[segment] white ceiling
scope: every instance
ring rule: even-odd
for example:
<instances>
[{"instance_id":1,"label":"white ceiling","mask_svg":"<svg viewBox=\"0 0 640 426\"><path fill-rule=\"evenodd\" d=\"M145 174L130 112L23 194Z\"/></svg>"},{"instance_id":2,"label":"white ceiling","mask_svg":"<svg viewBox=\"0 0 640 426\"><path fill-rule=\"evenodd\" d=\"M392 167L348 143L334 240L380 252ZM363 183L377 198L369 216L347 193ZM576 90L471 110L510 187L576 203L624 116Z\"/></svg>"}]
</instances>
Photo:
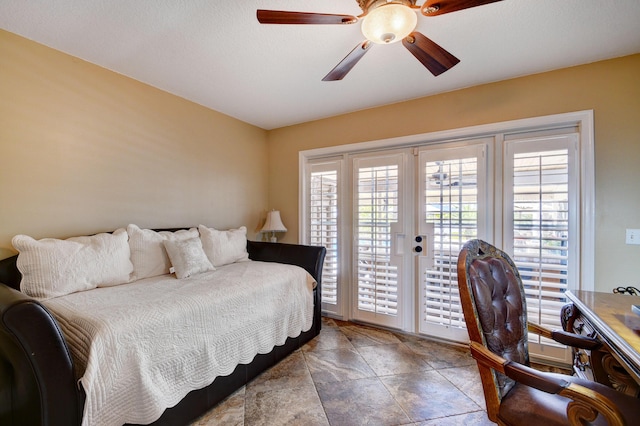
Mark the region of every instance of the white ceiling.
<instances>
[{"instance_id":1,"label":"white ceiling","mask_svg":"<svg viewBox=\"0 0 640 426\"><path fill-rule=\"evenodd\" d=\"M364 40L358 25L261 25L256 20L256 8L359 15L361 11L356 0L263 0L251 1L189 0L0 0L0 24L1 28L146 83L265 129L275 128L476 85L640 52L640 0L508 0L435 17L419 16L417 29L460 59L460 64L435 78L400 44L374 45L343 81L321 82L322 78L358 44Z\"/></svg>"}]
</instances>

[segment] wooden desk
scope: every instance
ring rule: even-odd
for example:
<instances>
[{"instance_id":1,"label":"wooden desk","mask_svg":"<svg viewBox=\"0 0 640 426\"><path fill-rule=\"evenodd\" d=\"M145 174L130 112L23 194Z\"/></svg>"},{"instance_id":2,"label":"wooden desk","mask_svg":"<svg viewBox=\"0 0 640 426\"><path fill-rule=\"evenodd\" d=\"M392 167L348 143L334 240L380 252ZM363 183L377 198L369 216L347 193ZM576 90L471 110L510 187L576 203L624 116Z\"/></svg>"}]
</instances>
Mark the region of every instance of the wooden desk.
<instances>
[{"instance_id":1,"label":"wooden desk","mask_svg":"<svg viewBox=\"0 0 640 426\"><path fill-rule=\"evenodd\" d=\"M628 295L582 291L569 291L565 294L577 309L573 314L571 331L594 336L601 340L604 346L602 350L587 354L589 361L586 365L580 366L577 370L585 371L585 367L591 367L595 380L603 382L629 394L638 396L640 387L640 316L631 310L632 304L640 304L640 297Z\"/></svg>"}]
</instances>

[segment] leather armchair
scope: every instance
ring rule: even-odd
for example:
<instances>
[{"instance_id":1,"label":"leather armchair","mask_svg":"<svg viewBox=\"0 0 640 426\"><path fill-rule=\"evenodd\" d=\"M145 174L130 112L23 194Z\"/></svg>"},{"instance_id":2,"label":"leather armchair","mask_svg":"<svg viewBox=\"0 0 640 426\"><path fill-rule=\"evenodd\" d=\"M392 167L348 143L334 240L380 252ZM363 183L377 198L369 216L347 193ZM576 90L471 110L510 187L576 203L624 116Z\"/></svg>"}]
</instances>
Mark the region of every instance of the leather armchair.
<instances>
[{"instance_id":1,"label":"leather armchair","mask_svg":"<svg viewBox=\"0 0 640 426\"><path fill-rule=\"evenodd\" d=\"M488 416L491 421L503 425L582 425L589 421L593 424L628 425L640 419L640 405L638 399L624 395L604 385L568 375L540 372L530 367L528 347L528 331L555 339L565 344L595 350L599 345L599 341L558 330L551 331L527 322L525 293L518 270L507 254L482 240L471 240L465 244L459 256L457 268L460 296L470 340L471 354L477 362L482 382Z\"/></svg>"}]
</instances>

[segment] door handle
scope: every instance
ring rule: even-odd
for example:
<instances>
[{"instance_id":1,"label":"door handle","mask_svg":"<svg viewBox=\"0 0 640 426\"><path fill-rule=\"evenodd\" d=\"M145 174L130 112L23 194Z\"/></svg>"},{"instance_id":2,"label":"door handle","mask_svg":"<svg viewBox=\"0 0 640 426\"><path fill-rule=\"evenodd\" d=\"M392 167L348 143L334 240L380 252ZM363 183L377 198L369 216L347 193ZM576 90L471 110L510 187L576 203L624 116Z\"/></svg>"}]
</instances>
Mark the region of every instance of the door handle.
<instances>
[{"instance_id":1,"label":"door handle","mask_svg":"<svg viewBox=\"0 0 640 426\"><path fill-rule=\"evenodd\" d=\"M432 268L434 263L433 258L433 225L427 223L427 234L417 235L414 237L415 245L413 250L418 256L422 265L427 268Z\"/></svg>"},{"instance_id":2,"label":"door handle","mask_svg":"<svg viewBox=\"0 0 640 426\"><path fill-rule=\"evenodd\" d=\"M405 252L404 246L405 242L405 234L397 233L395 235L395 255L398 256L403 256Z\"/></svg>"}]
</instances>

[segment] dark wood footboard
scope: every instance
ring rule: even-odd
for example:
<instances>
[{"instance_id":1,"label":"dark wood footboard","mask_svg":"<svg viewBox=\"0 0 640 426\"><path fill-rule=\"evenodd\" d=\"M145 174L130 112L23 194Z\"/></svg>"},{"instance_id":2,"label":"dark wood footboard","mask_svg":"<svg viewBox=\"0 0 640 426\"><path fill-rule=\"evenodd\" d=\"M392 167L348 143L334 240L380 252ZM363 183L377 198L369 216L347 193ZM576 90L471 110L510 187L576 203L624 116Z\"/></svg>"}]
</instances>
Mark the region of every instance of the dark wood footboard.
<instances>
[{"instance_id":1,"label":"dark wood footboard","mask_svg":"<svg viewBox=\"0 0 640 426\"><path fill-rule=\"evenodd\" d=\"M262 242L248 241L247 247L250 259L254 260L290 264L302 267L310 273L317 282L317 286L314 292L314 323L311 330L303 334L303 343L305 343L319 333L321 328L321 284L322 272L326 251L326 247L306 246L293 244Z\"/></svg>"},{"instance_id":2,"label":"dark wood footboard","mask_svg":"<svg viewBox=\"0 0 640 426\"><path fill-rule=\"evenodd\" d=\"M77 425L81 423L84 400L84 392L76 383L73 371L73 362L66 342L55 319L42 304L18 291L21 277L16 265L16 256L0 261L0 425ZM269 354L258 354L250 364L239 365L231 375L217 378L209 387L190 392L178 405L166 410L155 425L179 425L188 424L262 372L275 364L318 334L321 327L321 277L326 248L288 244L255 242L250 241L247 246L250 258L254 260L292 264L304 267L316 280L318 285L314 292L314 322L311 329L297 337L287 339L284 345L275 347Z\"/></svg>"}]
</instances>

